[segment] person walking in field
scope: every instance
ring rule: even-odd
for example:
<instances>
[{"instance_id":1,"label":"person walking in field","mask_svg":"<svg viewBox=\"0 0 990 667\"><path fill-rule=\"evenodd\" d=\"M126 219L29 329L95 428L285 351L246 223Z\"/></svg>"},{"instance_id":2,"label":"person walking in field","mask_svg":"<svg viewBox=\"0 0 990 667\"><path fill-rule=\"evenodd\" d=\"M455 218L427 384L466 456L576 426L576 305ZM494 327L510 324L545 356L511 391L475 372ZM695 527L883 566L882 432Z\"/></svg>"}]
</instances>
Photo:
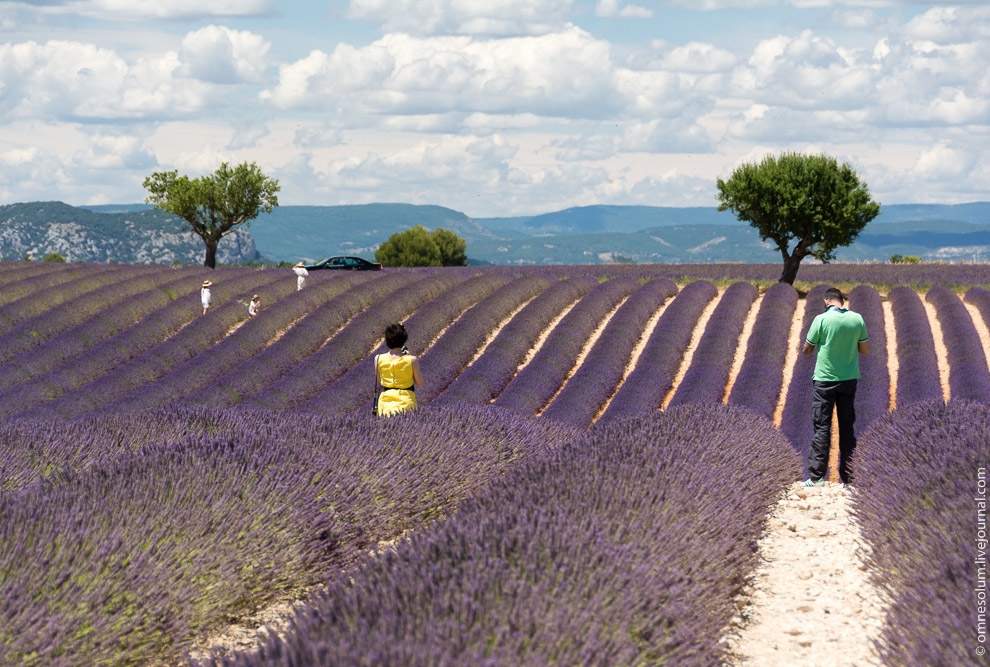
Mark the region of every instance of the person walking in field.
<instances>
[{"instance_id":1,"label":"person walking in field","mask_svg":"<svg viewBox=\"0 0 990 667\"><path fill-rule=\"evenodd\" d=\"M297 291L301 291L305 284L306 278L308 275L308 271L304 266L302 262L298 262L293 268L293 272L297 275Z\"/></svg>"},{"instance_id":2,"label":"person walking in field","mask_svg":"<svg viewBox=\"0 0 990 667\"><path fill-rule=\"evenodd\" d=\"M813 380L813 414L814 434L808 456L806 487L823 483L829 454L833 405L837 413L839 432L839 476L842 483L850 482L848 463L856 444L854 432L855 411L854 406L857 381L860 377L859 356L869 354L868 334L862 316L843 307L845 300L840 290L830 287L824 294L825 312L814 317L802 353L808 357L818 348Z\"/></svg>"},{"instance_id":3,"label":"person walking in field","mask_svg":"<svg viewBox=\"0 0 990 667\"><path fill-rule=\"evenodd\" d=\"M387 326L385 333L385 343L389 349L388 353L380 354L375 357L376 383L381 385L384 391L376 397L376 415L385 416L415 409L417 404L414 386L422 386L423 382L417 357L408 353L405 344L407 340L407 333L403 325L398 323Z\"/></svg>"},{"instance_id":4,"label":"person walking in field","mask_svg":"<svg viewBox=\"0 0 990 667\"><path fill-rule=\"evenodd\" d=\"M256 316L261 306L261 299L260 295L255 294L249 303L248 308L248 312L250 317Z\"/></svg>"},{"instance_id":5,"label":"person walking in field","mask_svg":"<svg viewBox=\"0 0 990 667\"><path fill-rule=\"evenodd\" d=\"M210 306L212 297L210 289L213 283L206 279L202 284L201 291L201 300L203 308L203 315L207 313Z\"/></svg>"}]
</instances>

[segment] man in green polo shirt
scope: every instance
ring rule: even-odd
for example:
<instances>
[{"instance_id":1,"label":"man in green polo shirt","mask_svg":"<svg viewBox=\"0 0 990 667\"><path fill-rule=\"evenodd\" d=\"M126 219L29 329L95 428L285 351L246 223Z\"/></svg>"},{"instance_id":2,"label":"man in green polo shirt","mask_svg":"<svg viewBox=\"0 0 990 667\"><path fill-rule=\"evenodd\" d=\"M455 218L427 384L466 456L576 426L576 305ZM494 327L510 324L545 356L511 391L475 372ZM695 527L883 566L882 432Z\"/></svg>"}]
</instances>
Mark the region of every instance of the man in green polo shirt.
<instances>
[{"instance_id":1,"label":"man in green polo shirt","mask_svg":"<svg viewBox=\"0 0 990 667\"><path fill-rule=\"evenodd\" d=\"M837 412L839 431L839 478L844 483L849 483L848 461L856 445L853 425L855 420L854 405L857 381L860 377L858 356L869 354L868 336L863 316L843 308L844 298L840 290L829 287L824 296L826 311L816 316L809 330L803 352L807 356L818 350L813 378L813 414L814 434L807 461L808 487L823 482L828 460L833 405Z\"/></svg>"}]
</instances>

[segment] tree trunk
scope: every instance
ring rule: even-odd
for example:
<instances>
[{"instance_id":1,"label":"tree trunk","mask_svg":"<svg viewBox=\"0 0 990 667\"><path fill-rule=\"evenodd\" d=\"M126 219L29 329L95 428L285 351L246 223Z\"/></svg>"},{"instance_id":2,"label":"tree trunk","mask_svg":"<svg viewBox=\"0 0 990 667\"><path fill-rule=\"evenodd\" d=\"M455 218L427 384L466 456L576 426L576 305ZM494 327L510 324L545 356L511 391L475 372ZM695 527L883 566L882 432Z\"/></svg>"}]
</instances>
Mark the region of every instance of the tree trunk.
<instances>
[{"instance_id":1,"label":"tree trunk","mask_svg":"<svg viewBox=\"0 0 990 667\"><path fill-rule=\"evenodd\" d=\"M206 247L206 253L204 262L204 266L212 269L216 269L216 262L217 242L209 239L204 239Z\"/></svg>"},{"instance_id":2,"label":"tree trunk","mask_svg":"<svg viewBox=\"0 0 990 667\"><path fill-rule=\"evenodd\" d=\"M796 279L803 255L800 255L795 252L790 255L782 252L784 259L783 270L778 282L785 282L792 285Z\"/></svg>"}]
</instances>

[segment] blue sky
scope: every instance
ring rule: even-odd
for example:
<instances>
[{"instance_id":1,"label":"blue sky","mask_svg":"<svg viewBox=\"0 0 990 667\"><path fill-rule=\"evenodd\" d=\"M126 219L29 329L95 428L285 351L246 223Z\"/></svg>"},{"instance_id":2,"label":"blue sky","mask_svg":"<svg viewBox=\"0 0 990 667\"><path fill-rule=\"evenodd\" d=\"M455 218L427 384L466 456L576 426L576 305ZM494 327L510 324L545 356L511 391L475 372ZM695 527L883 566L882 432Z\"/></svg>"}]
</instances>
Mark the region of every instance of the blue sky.
<instances>
[{"instance_id":1,"label":"blue sky","mask_svg":"<svg viewBox=\"0 0 990 667\"><path fill-rule=\"evenodd\" d=\"M958 203L990 199L990 9L985 2L921 3L882 0L231 0L45 0L38 2L0 2L0 204L54 199L77 205L143 201L142 180L154 171L172 169L194 176L210 172L221 162L253 161L281 184L282 205L399 202L448 206L476 217L526 215L590 204L715 206L715 181L742 163L785 151L827 153L853 165L881 203Z\"/></svg>"}]
</instances>

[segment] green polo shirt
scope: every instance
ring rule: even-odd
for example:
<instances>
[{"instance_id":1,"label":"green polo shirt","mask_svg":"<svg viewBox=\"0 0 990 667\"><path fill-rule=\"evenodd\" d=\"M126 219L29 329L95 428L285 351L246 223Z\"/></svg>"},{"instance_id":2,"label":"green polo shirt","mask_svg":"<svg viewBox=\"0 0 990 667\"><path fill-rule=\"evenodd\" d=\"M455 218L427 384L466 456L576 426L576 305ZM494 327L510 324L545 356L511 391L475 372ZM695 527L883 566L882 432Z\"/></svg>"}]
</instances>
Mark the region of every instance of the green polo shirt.
<instances>
[{"instance_id":1,"label":"green polo shirt","mask_svg":"<svg viewBox=\"0 0 990 667\"><path fill-rule=\"evenodd\" d=\"M831 305L825 312L816 316L808 332L807 343L819 346L813 378L817 381L840 381L860 378L859 365L858 342L869 340L865 324L860 314Z\"/></svg>"}]
</instances>

